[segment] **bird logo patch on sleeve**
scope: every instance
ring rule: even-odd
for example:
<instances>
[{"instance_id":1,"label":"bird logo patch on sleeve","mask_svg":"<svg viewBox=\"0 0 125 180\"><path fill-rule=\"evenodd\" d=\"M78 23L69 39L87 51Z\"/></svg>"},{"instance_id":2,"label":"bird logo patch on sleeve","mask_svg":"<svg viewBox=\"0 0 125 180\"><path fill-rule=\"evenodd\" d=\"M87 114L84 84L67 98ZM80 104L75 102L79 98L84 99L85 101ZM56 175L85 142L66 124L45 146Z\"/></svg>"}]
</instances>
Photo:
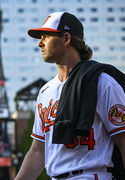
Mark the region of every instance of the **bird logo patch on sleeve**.
<instances>
[{"instance_id":1,"label":"bird logo patch on sleeve","mask_svg":"<svg viewBox=\"0 0 125 180\"><path fill-rule=\"evenodd\" d=\"M112 106L109 111L109 118L111 122L115 125L120 126L125 124L125 107L123 105L117 104L113 106Z\"/></svg>"}]
</instances>

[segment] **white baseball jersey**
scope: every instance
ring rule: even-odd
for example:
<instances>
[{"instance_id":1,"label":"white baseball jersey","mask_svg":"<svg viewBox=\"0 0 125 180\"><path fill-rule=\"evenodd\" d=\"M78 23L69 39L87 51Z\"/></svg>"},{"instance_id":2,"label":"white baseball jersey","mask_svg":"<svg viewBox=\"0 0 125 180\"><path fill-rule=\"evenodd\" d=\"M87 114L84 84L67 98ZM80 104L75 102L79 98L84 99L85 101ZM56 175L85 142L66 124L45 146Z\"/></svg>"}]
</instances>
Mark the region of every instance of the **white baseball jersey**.
<instances>
[{"instance_id":1,"label":"white baseball jersey","mask_svg":"<svg viewBox=\"0 0 125 180\"><path fill-rule=\"evenodd\" d=\"M94 121L89 138L85 137L75 137L74 144L52 144L53 125L56 115L57 108L62 88L65 82L61 82L58 78L58 75L53 79L43 86L40 91L37 100L37 104L35 116L35 120L33 128L33 132L31 136L36 139L45 142L45 165L47 172L48 176L56 176L68 172L76 170L83 169L106 167L112 167L113 165L112 160L111 162L112 153L114 145L111 140L111 136L125 131L125 94L122 88L112 77L105 73L102 73L99 77L98 88L98 92L96 112L95 114Z\"/></svg>"}]
</instances>

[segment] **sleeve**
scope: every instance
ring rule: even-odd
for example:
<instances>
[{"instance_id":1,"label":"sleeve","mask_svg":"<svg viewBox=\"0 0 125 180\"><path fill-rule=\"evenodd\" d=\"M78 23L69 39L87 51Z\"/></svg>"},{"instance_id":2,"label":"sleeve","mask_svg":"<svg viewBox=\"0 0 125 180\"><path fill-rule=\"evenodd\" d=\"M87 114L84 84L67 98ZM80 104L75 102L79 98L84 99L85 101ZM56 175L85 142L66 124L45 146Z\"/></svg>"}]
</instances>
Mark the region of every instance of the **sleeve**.
<instances>
[{"instance_id":1,"label":"sleeve","mask_svg":"<svg viewBox=\"0 0 125 180\"><path fill-rule=\"evenodd\" d=\"M112 136L119 133L124 132L125 132L125 92L124 92L122 87L117 83L111 85L107 88L102 96L98 99L97 106L97 112L103 123L110 136Z\"/></svg>"},{"instance_id":2,"label":"sleeve","mask_svg":"<svg viewBox=\"0 0 125 180\"><path fill-rule=\"evenodd\" d=\"M32 132L31 137L35 139L39 140L43 142L45 142L45 134L42 129L44 125L43 124L39 114L38 107L38 102L37 104L35 114L35 118Z\"/></svg>"}]
</instances>

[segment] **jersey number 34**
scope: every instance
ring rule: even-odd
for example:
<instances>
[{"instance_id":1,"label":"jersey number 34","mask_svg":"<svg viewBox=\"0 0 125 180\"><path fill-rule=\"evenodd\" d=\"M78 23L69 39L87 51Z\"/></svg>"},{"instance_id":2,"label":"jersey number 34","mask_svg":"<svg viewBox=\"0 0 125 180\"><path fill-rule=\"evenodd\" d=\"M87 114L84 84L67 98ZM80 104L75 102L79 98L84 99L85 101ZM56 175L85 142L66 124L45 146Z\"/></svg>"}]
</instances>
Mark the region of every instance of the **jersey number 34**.
<instances>
[{"instance_id":1,"label":"jersey number 34","mask_svg":"<svg viewBox=\"0 0 125 180\"><path fill-rule=\"evenodd\" d=\"M90 132L89 137L84 136L80 137L80 139L77 137L74 138L74 143L72 144L65 144L66 147L69 148L73 149L74 148L78 145L87 145L88 146L88 150L93 150L94 148L95 142L94 138L94 134L93 127Z\"/></svg>"}]
</instances>

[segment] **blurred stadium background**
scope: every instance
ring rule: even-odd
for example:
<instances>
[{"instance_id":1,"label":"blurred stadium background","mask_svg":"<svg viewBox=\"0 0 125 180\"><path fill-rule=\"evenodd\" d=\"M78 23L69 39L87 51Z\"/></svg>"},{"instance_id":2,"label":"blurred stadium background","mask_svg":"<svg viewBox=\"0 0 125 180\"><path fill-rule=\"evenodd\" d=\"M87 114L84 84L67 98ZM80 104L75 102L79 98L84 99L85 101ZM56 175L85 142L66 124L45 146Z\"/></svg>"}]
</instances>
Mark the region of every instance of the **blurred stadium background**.
<instances>
[{"instance_id":1,"label":"blurred stadium background","mask_svg":"<svg viewBox=\"0 0 125 180\"><path fill-rule=\"evenodd\" d=\"M48 64L43 62L42 59L41 53L37 45L39 41L28 37L27 33L28 29L33 28L40 27L48 15L56 11L67 11L72 13L78 17L83 24L85 34L84 38L87 43L93 50L93 59L102 62L112 64L125 73L125 0L0 0L0 180L12 180L19 168L22 161L32 142L30 135L32 131L32 127L34 118L35 102L39 89L49 80L53 78L57 72L55 64ZM45 170L37 180L43 179L48 180Z\"/></svg>"}]
</instances>

